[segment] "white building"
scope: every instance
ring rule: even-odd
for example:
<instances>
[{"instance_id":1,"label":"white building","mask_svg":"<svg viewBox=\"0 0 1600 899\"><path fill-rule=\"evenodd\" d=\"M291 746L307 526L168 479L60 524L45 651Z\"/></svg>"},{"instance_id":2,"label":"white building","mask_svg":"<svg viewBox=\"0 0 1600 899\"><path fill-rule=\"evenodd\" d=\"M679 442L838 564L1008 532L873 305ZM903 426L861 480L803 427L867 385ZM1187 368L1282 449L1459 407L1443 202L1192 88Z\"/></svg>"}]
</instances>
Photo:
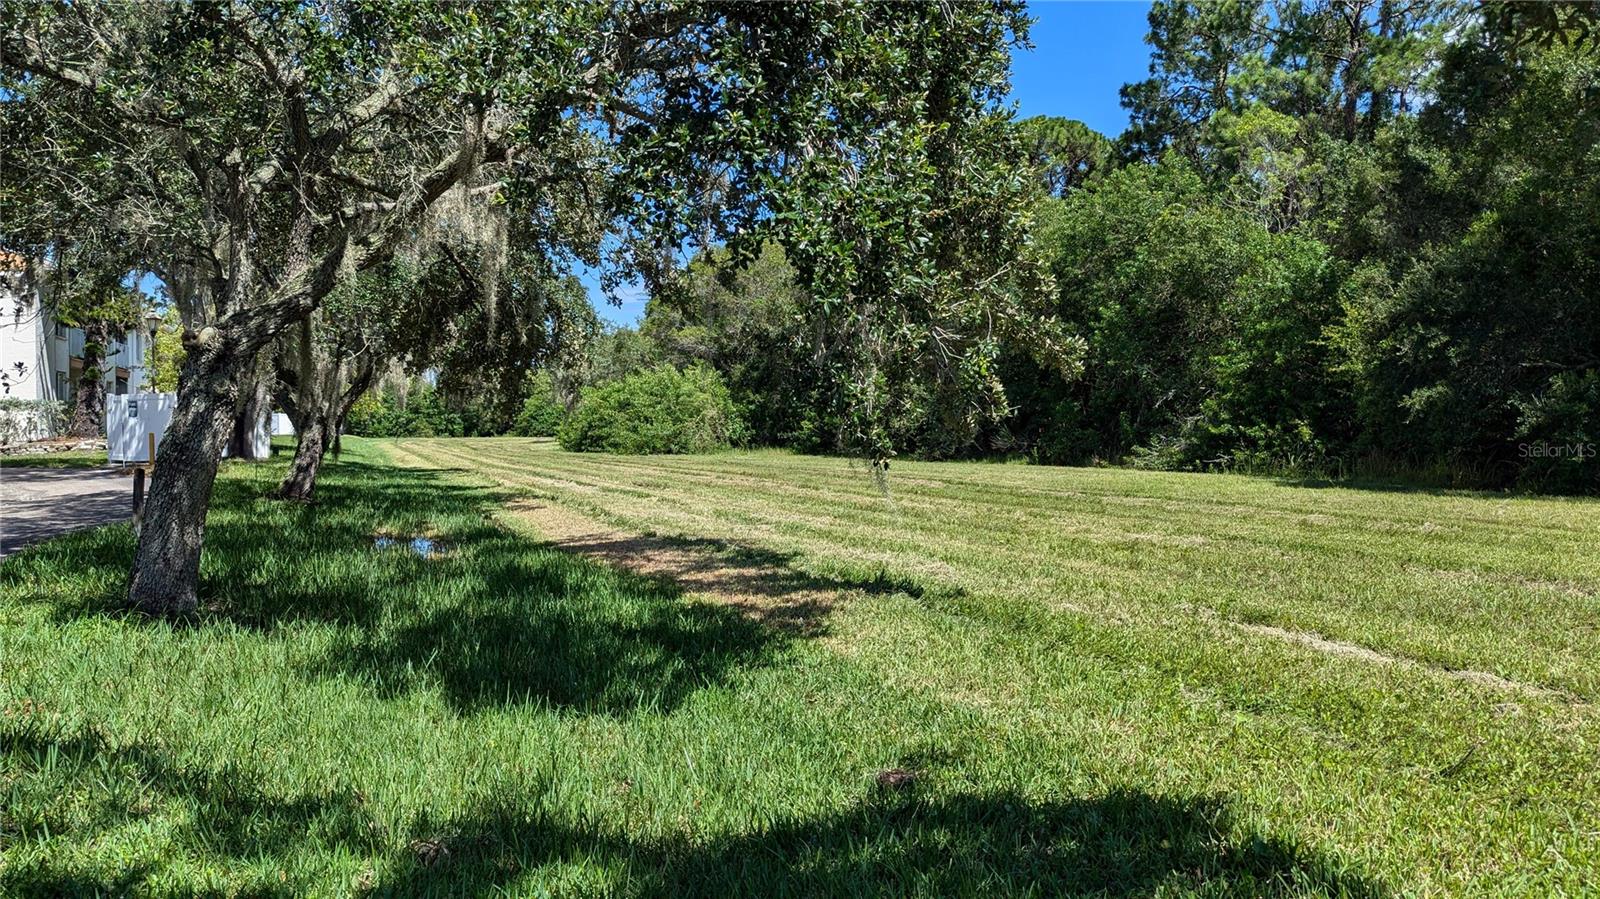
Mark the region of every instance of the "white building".
<instances>
[{"instance_id":1,"label":"white building","mask_svg":"<svg viewBox=\"0 0 1600 899\"><path fill-rule=\"evenodd\" d=\"M55 322L43 301L49 286L36 284L20 257L0 251L0 397L37 401L70 402L83 369L84 331ZM148 391L151 387L146 361L159 318L148 318L143 328L131 329L107 345L103 368L106 394L116 395Z\"/></svg>"}]
</instances>

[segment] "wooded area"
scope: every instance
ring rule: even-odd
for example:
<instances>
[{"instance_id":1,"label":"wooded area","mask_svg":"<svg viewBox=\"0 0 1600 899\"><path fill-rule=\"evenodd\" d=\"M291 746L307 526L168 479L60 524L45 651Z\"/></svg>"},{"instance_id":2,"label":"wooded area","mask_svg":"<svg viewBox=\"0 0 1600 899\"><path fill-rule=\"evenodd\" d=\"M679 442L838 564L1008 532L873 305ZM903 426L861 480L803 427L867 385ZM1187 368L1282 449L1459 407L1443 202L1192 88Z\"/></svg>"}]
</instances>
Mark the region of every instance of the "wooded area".
<instances>
[{"instance_id":1,"label":"wooded area","mask_svg":"<svg viewBox=\"0 0 1600 899\"><path fill-rule=\"evenodd\" d=\"M1600 486L1600 312L1596 221L1600 221L1600 72L1580 5L1541 9L1432 2L1157 4L1151 16L1152 76L1122 92L1134 124L1123 136L1103 137L1076 121L1040 117L1016 123L1036 181L1029 245L1048 265L1050 308L1081 365L1040 367L1026 342L998 331L988 335L983 364L953 393L914 377L877 411L877 424L894 451L934 458L1019 454L1043 462L1397 479L1436 485L1591 491ZM673 290L656 293L639 328L604 331L584 309L568 335L569 355L524 387L530 417L487 413L478 391L445 391L461 419L415 425L358 423L367 434L555 434L562 410L576 405L581 389L659 366L709 365L723 377L741 411L749 443L846 452L856 434L831 399L830 356L805 312L814 299L778 244L747 260L703 249ZM905 362L913 372L937 366L937 352ZM403 387L390 386L388 404L402 404ZM1555 31L1528 16L1553 14Z\"/></svg>"}]
</instances>

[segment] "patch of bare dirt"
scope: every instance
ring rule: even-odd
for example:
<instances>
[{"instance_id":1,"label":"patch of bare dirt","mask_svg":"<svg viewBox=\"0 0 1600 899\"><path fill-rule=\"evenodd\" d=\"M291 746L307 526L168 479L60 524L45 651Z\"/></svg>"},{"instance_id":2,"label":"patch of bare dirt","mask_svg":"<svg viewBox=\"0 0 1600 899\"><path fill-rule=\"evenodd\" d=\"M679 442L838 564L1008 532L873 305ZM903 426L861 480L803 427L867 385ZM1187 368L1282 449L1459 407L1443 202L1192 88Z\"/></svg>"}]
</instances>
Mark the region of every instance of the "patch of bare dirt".
<instances>
[{"instance_id":1,"label":"patch of bare dirt","mask_svg":"<svg viewBox=\"0 0 1600 899\"><path fill-rule=\"evenodd\" d=\"M890 791L902 791L908 789L914 785L918 779L916 772L902 768L892 768L877 772L874 778L877 785Z\"/></svg>"},{"instance_id":2,"label":"patch of bare dirt","mask_svg":"<svg viewBox=\"0 0 1600 899\"><path fill-rule=\"evenodd\" d=\"M808 634L820 633L824 619L847 585L829 585L775 563L745 559L711 544L697 545L688 541L629 533L607 525L571 509L541 500L515 500L507 507L518 519L533 526L543 538L564 551L576 553L637 574L668 579L688 593L737 608L752 618L787 631Z\"/></svg>"}]
</instances>

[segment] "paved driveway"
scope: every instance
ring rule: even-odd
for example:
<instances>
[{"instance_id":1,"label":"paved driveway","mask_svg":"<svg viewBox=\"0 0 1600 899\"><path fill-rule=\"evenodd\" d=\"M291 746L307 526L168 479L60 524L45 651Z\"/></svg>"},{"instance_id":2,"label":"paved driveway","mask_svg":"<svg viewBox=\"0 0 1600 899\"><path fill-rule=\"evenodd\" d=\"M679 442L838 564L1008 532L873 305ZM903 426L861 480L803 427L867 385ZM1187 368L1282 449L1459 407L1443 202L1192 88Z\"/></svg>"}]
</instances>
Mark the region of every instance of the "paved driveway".
<instances>
[{"instance_id":1,"label":"paved driveway","mask_svg":"<svg viewBox=\"0 0 1600 899\"><path fill-rule=\"evenodd\" d=\"M0 559L23 547L74 530L127 519L131 516L132 478L112 470L88 469L4 468L0 471Z\"/></svg>"}]
</instances>

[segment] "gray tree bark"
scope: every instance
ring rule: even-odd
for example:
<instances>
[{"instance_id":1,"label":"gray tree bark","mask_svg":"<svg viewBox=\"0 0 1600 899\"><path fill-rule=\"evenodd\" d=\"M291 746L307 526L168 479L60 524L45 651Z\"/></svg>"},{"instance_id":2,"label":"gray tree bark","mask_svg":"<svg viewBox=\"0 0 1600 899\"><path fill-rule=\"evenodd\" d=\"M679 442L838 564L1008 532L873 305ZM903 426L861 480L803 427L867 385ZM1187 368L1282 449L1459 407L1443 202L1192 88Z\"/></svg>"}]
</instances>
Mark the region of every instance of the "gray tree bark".
<instances>
[{"instance_id":1,"label":"gray tree bark","mask_svg":"<svg viewBox=\"0 0 1600 899\"><path fill-rule=\"evenodd\" d=\"M104 370L105 350L111 330L110 323L102 319L87 321L84 327L85 339L82 360L82 371L77 383L73 411L67 431L70 436L90 438L101 436L104 426L105 404Z\"/></svg>"},{"instance_id":2,"label":"gray tree bark","mask_svg":"<svg viewBox=\"0 0 1600 899\"><path fill-rule=\"evenodd\" d=\"M308 502L312 500L322 458L328 447L331 428L328 416L324 414L310 416L302 423L297 423L297 444L295 457L289 471L278 491L280 497L294 501Z\"/></svg>"},{"instance_id":3,"label":"gray tree bark","mask_svg":"<svg viewBox=\"0 0 1600 899\"><path fill-rule=\"evenodd\" d=\"M271 410L271 374L258 365L248 384L241 389L238 411L233 420L227 446L227 452L230 458L252 461L259 461L270 457L270 447L262 453L257 451L255 435L263 420Z\"/></svg>"},{"instance_id":4,"label":"gray tree bark","mask_svg":"<svg viewBox=\"0 0 1600 899\"><path fill-rule=\"evenodd\" d=\"M228 436L239 395L240 383L252 369L256 353L192 347L184 366L183 385L174 415L158 448L155 473L146 502L143 521L129 584L129 603L146 614L171 616L192 612L197 606L198 575L206 514L220 459L220 451Z\"/></svg>"},{"instance_id":5,"label":"gray tree bark","mask_svg":"<svg viewBox=\"0 0 1600 899\"><path fill-rule=\"evenodd\" d=\"M309 322L302 335L303 341L295 358L299 366L294 376L295 389L283 405L290 410L296 427L297 442L295 458L278 492L281 498L305 502L312 500L322 459L329 449L337 447L339 430L351 406L370 385L374 372L374 363L365 353L355 360L336 358L334 353L311 342Z\"/></svg>"}]
</instances>

